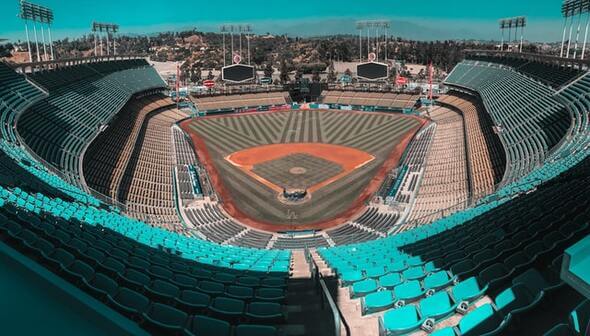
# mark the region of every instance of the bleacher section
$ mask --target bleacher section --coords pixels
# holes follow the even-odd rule
[[[0,110],[0,131],[3,138],[15,143],[17,140],[14,130],[15,119],[17,115],[46,96],[46,94],[34,86],[23,77],[17,74],[9,67],[5,64],[0,62],[0,81],[4,84],[0,91],[0,97],[5,98],[1,101]]]
[[[3,133],[0,143],[0,244],[7,244],[85,292],[138,323],[151,333],[183,332],[188,335],[203,334],[233,335],[269,333],[273,335],[278,332],[273,325],[285,324],[286,279],[290,268],[290,251],[268,251],[219,245],[173,233],[120,215],[117,209],[107,206],[51,173],[35,160],[7,134]],[[10,76],[1,76],[0,106],[10,108],[2,121],[14,120],[14,115],[21,113],[34,97],[42,97],[43,93],[22,77],[7,70]],[[4,83],[15,83],[14,88]]]
[[[434,123],[424,128],[417,134],[404,155],[403,164],[408,167],[408,171],[403,180],[400,188],[395,196],[395,204],[402,205],[407,208],[408,205],[412,204],[416,194],[418,184],[421,179],[426,166],[426,161],[432,140],[436,130],[436,125]]]
[[[459,92],[451,91],[446,95],[441,97],[436,101],[441,105],[449,107],[461,112],[465,125],[465,133],[467,137],[467,150],[469,163],[471,188],[472,199],[476,200],[493,192],[496,186],[502,179],[505,167],[505,154],[499,139],[493,130],[491,121],[489,116],[478,102],[476,98]]]
[[[360,106],[373,106],[383,109],[400,110],[413,108],[419,98],[419,95],[400,93],[384,93],[372,92],[350,91],[323,91],[319,101],[325,104],[345,105]]]
[[[454,111],[443,107],[436,107],[430,113],[430,117],[437,125],[430,151],[426,160],[427,164],[420,184],[412,211],[409,220],[419,220],[423,223],[428,223],[444,216],[450,212],[463,209],[469,194],[467,160],[463,119],[461,115]]]
[[[254,93],[248,94],[228,95],[205,97],[206,96],[195,98],[194,100],[197,106],[200,111],[227,111],[242,108],[251,108],[275,106],[290,104],[291,100],[288,92],[269,92],[267,93]]]
[[[173,105],[172,101],[161,95],[153,95],[130,100],[121,111],[112,120],[108,128],[99,134],[86,150],[83,160],[83,172],[86,183],[89,187],[116,200],[117,192],[124,172],[129,161],[146,116],[156,110]]]
[[[503,57],[490,55],[469,55],[468,58],[472,60],[478,60],[488,62],[492,62],[498,64],[502,64],[511,67],[517,71],[553,87],[553,88],[558,89],[583,74],[583,71],[578,69],[560,66],[554,64],[528,59],[515,58],[508,56]]]
[[[173,231],[181,230],[179,217],[175,206],[173,189],[174,187],[173,172],[175,165],[174,150],[172,140],[172,125],[188,116],[173,108],[156,111],[146,116],[127,166],[123,174],[117,195],[118,201],[126,205],[129,214],[165,227]]]
[[[505,334],[522,334],[539,335],[564,319],[565,315],[581,302],[581,296],[559,279],[561,257],[565,248],[590,233],[590,214],[584,210],[590,206],[590,190],[587,172],[589,158],[584,163],[555,181],[540,187],[536,192],[523,195],[515,199],[497,202],[494,209],[483,214],[485,206],[470,211],[475,218],[465,213],[438,221],[431,225],[373,242],[318,250],[321,257],[338,276],[342,285],[348,287],[351,299],[360,300],[363,314],[372,315],[379,311],[387,311],[379,318],[381,331],[396,334],[416,331],[430,318],[437,335],[453,335],[450,325],[461,335],[478,335],[497,330],[503,330]],[[544,316],[531,324],[531,316]]]
[[[49,96],[26,110],[18,120],[18,131],[30,148],[43,159],[64,173],[70,183],[80,185],[80,156],[84,149],[101,128],[111,120],[135,93],[148,90],[165,88],[165,84],[153,68],[149,67],[145,60],[126,60],[122,61],[97,63],[87,63],[62,69],[37,72],[31,75],[36,82],[48,87]]]
[[[101,211],[37,194],[30,194],[18,188],[11,190],[1,188],[0,193],[0,239],[16,248],[22,253],[37,260],[42,265],[126,316],[140,322],[143,327],[152,333],[179,332],[186,328],[192,333],[198,334],[212,328],[218,333],[230,334],[233,325],[244,323],[282,324],[285,320],[284,306],[287,270],[289,266],[289,252],[252,250],[223,247],[202,241],[175,236],[158,229],[151,230],[148,226],[105,211]],[[165,246],[189,259],[148,246]],[[125,232],[134,238],[129,238],[115,231]]]
[[[177,179],[180,190],[180,194],[181,200],[188,200],[197,197],[207,196],[211,195],[212,191],[208,181],[209,181],[206,171],[199,162],[197,158],[191,143],[186,134],[177,126],[172,126],[173,141],[176,163],[177,173],[178,171]]]
[[[515,182],[542,164],[545,160],[548,154],[563,138],[571,125],[571,118],[566,108],[554,97],[555,91],[513,70],[489,63],[465,61],[456,66],[446,80],[446,84],[472,90],[479,95],[486,110],[491,116],[507,154],[507,167],[503,181],[504,184]]]

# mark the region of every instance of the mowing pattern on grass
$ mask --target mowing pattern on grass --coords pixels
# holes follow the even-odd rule
[[[278,159],[262,162],[254,166],[253,172],[276,185],[282,188],[293,189],[306,189],[312,186],[338,174],[342,171],[342,167],[336,163],[314,156],[302,153],[296,153]]]
[[[310,228],[314,225],[337,218],[354,215],[371,196],[387,171],[395,166],[409,139],[421,124],[419,120],[397,114],[337,111],[301,110],[295,111],[208,117],[196,119],[183,123],[182,128],[192,136],[197,152],[210,173],[227,212],[245,223],[260,228],[257,224],[270,224],[277,225],[276,229],[285,229],[285,225],[292,229]],[[288,145],[312,147],[307,151],[285,153],[282,157],[274,157],[265,163],[263,157],[251,167],[262,175],[273,175],[274,183],[286,183],[287,176],[291,175],[293,184],[299,183],[304,175],[315,182],[341,174],[342,177],[314,191],[312,201],[299,205],[285,205],[276,199],[277,192],[228,160],[230,156],[244,150],[274,144],[285,144],[285,151],[289,149]],[[325,158],[334,155],[335,146],[341,146],[344,152],[352,148],[372,159],[350,168],[344,176],[338,163]],[[319,144],[337,145],[326,147],[325,157],[318,148]],[[301,154],[307,158],[297,163],[290,156],[302,158]],[[318,165],[321,160],[330,162],[320,169]],[[270,172],[263,166],[267,165],[274,165]],[[399,145],[404,139],[404,146]],[[266,230],[270,225],[263,225]]]

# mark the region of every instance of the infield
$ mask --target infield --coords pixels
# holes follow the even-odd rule
[[[275,231],[297,229],[326,228],[340,224],[360,211],[382,182],[386,173],[397,165],[402,153],[412,137],[422,124],[420,119],[401,115],[370,112],[301,110],[293,111],[205,117],[186,121],[181,126],[191,137],[198,155],[206,168],[227,212],[241,222],[261,229]],[[304,204],[283,204],[276,196],[284,189],[306,189],[312,195]]]

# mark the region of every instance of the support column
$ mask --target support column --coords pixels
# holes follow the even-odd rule
[[[222,42],[223,56],[223,60],[224,68],[226,65],[226,50],[225,39],[226,33],[224,32],[222,32]]]
[[[581,27],[581,22],[582,12],[580,9],[580,12],[578,16],[578,23],[576,35],[573,58],[575,59],[577,55],[578,45],[580,31]]]
[[[242,52],[243,48],[242,47],[242,30],[240,26],[239,37],[239,54],[241,57],[243,53]]]
[[[52,39],[50,26],[48,26],[48,35],[50,48],[51,60],[55,60],[53,48],[53,43]]]
[[[98,33],[94,32],[94,56],[98,56],[97,39],[97,34]]]
[[[521,29],[520,43],[519,52],[522,53],[523,40],[524,32],[524,26],[522,26]]]
[[[38,39],[37,35],[36,24],[37,23],[33,22],[34,31],[35,43],[36,47],[37,61],[40,62],[41,60],[40,54],[39,51]]]
[[[379,27],[376,27],[375,30],[376,49],[376,60],[378,63],[379,59],[380,46],[379,33]]]
[[[565,44],[565,40],[567,27],[567,23],[568,17],[565,17],[563,29],[562,40],[561,48],[560,53],[560,57],[563,57],[564,48]]]
[[[104,55],[103,42],[102,36],[99,35],[100,43],[100,56],[103,56]]]
[[[587,21],[585,31],[585,33],[583,45],[581,56],[581,59],[584,59],[585,55],[586,46],[588,34],[588,32],[590,24],[590,12],[588,13],[587,14]]]
[[[511,52],[512,50],[511,51],[512,35],[512,27],[510,24],[508,32],[509,30],[509,33],[507,51]]]
[[[362,63],[362,29],[359,29],[359,63]]]
[[[504,28],[501,28],[501,40],[500,51],[503,51],[504,37]]]
[[[569,58],[569,54],[571,45],[571,40],[573,29],[573,16],[572,19],[570,21],[570,25],[568,41],[566,53],[566,58]]]
[[[385,63],[387,63],[388,59],[388,54],[387,52],[388,48],[388,44],[389,40],[388,31],[390,29],[386,29],[385,34],[385,38],[384,36],[385,41],[384,50],[384,55]]]
[[[370,28],[367,28],[367,55],[371,52],[370,43]]]
[[[28,25],[28,21],[25,20],[25,28],[27,43],[28,52],[29,56],[29,62],[33,62],[32,55],[30,40],[29,36]]]
[[[107,28],[106,35],[106,44],[107,56],[110,55],[109,40],[109,32]]]
[[[113,42],[112,40],[113,46],[113,55],[116,56],[116,39],[115,34],[114,32],[112,38]]]
[[[250,46],[250,35],[246,35],[247,40],[248,58],[248,65],[251,65],[251,61]]]
[[[41,25],[40,24],[41,28],[42,41],[44,53],[44,61],[46,61],[48,60],[47,53],[46,43],[44,33],[44,28],[42,23]]]
[[[234,50],[234,46],[233,33],[233,29],[232,27],[232,32],[230,32],[231,46],[231,64],[233,64]]]

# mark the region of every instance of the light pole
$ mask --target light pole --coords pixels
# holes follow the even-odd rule
[[[33,27],[33,31],[35,42],[37,61],[40,62],[41,60],[37,30],[37,24],[40,25],[44,55],[44,59],[48,61],[47,46],[45,38],[44,28],[47,27],[48,31],[49,43],[51,58],[53,61],[54,57],[53,50],[50,27],[54,18],[53,11],[47,7],[42,6],[22,0],[19,3],[20,10],[18,15],[25,23],[25,32],[30,62],[33,62],[33,58],[28,27],[28,23],[32,21]]]

